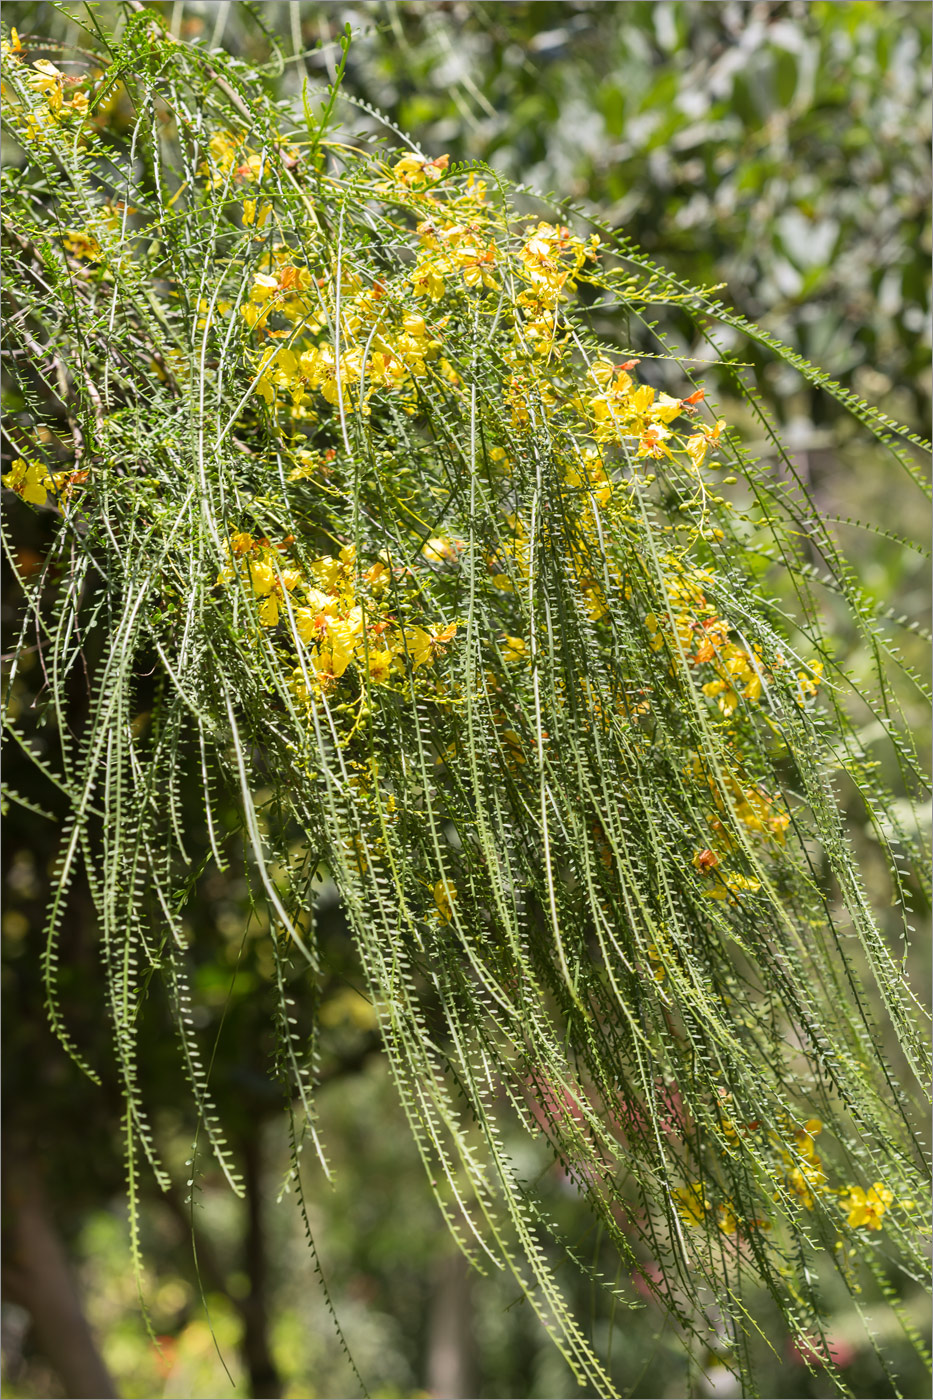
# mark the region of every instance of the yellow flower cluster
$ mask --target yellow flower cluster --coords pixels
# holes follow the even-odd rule
[[[760,700],[766,679],[759,647],[748,649],[730,640],[731,626],[706,599],[703,588],[713,583],[712,575],[706,570],[688,567],[674,555],[668,555],[665,562],[670,572],[665,581],[665,590],[670,603],[670,610],[660,623],[654,613],[648,613],[645,618],[651,648],[656,651],[675,640],[690,667],[710,666],[714,673],[713,678],[702,685],[702,692],[710,698],[716,698],[719,710],[728,718],[736,711],[740,696],[754,703]]]
[[[732,809],[735,815],[750,831],[768,836],[783,845],[790,819],[788,813],[776,805],[773,799],[758,785],[743,786],[733,775],[728,775],[726,779],[732,801]]]
[[[705,893],[705,898],[723,901],[735,902],[738,895],[756,893],[760,888],[760,882],[738,872],[732,871],[717,875],[716,881]]]
[[[411,287],[416,296],[426,295],[433,301],[438,301],[444,296],[447,284],[452,278],[461,281],[468,288],[482,287],[495,291],[500,286],[493,273],[497,260],[497,246],[494,238],[486,236],[480,221],[464,221],[435,214],[433,218],[419,223],[417,231],[421,240],[421,250],[410,278]]]
[[[883,1217],[893,1203],[894,1193],[880,1182],[875,1182],[868,1192],[857,1186],[850,1186],[844,1194],[842,1205],[847,1214],[847,1223],[854,1228],[864,1228],[876,1231],[881,1230]]]
[[[378,390],[397,392],[425,377],[428,364],[435,361],[444,378],[455,378],[450,366],[440,355],[439,326],[429,325],[421,311],[399,309],[388,296],[386,288],[378,283],[368,290],[354,275],[342,275],[339,290],[334,274],[315,279],[308,267],[293,263],[294,251],[283,245],[275,247],[252,282],[249,302],[240,309],[245,322],[259,335],[280,336],[269,320],[277,314],[304,332],[300,339],[293,337],[287,345],[270,344],[257,359],[257,390],[270,406],[283,402],[294,419],[314,417],[313,397],[319,394],[330,407],[360,407],[366,414],[368,401]],[[340,294],[340,350],[330,338],[314,339],[336,317],[338,289]]]
[[[300,700],[309,701],[317,694],[330,692],[352,663],[372,685],[384,685],[404,672],[407,661],[416,670],[441,658],[457,632],[457,622],[428,629],[413,624],[400,624],[387,612],[382,598],[392,578],[388,566],[380,560],[359,575],[353,546],[343,548],[336,559],[328,555],[312,561],[305,572],[287,559],[287,550],[293,541],[288,540],[277,546],[242,531],[233,535],[228,544],[230,563],[221,570],[216,585],[227,588],[238,576],[256,600],[259,623],[269,630],[282,626],[298,655],[299,664],[292,673],[292,688]]]
[[[690,1227],[701,1226],[709,1216],[713,1216],[720,1231],[725,1234],[740,1234],[740,1222],[733,1203],[729,1199],[712,1207],[702,1182],[697,1181],[680,1188],[675,1188],[673,1192],[675,1206],[683,1223]],[[753,1220],[747,1224],[761,1228],[768,1228],[768,1222],[761,1220]]]
[[[628,372],[638,364],[638,360],[630,360],[616,366],[605,360],[597,360],[590,366],[589,375],[595,390],[587,400],[585,406],[594,439],[597,443],[606,444],[632,439],[637,443],[637,456],[660,460],[673,454],[665,443],[673,436],[668,425],[684,412],[683,401],[654,390],[650,385],[637,383]]]
[[[280,397],[297,417],[312,415],[311,396],[319,392],[328,404],[365,408],[366,401],[378,390],[398,391],[425,377],[433,361],[435,374],[455,386],[460,380],[442,353],[445,316],[429,324],[423,302],[438,303],[452,286],[496,293],[501,255],[485,200],[485,185],[473,177],[445,187],[443,202],[435,190],[448,165],[446,156],[430,162],[413,155],[399,159],[382,193],[400,192],[425,216],[417,224],[420,249],[403,285],[365,287],[355,275],[342,270],[338,289],[335,267],[315,277],[309,267],[296,264],[293,248],[276,245],[254,278],[242,316],[257,335],[280,336],[272,318],[278,314],[304,334],[290,337],[287,346],[270,346],[258,360],[258,390],[270,405]],[[598,238],[586,244],[561,227],[538,223],[517,243],[512,268],[525,287],[515,300],[525,320],[516,329],[516,346],[533,341],[539,350],[551,346],[556,326],[556,306],[565,290],[571,289],[585,259],[594,256]],[[239,160],[248,157],[235,173],[251,170],[252,157],[230,140],[218,137],[212,155],[213,166],[224,178]],[[244,203],[243,220],[248,226],[268,218],[268,208],[251,198]],[[319,340],[322,329],[338,321],[339,352],[333,332]]]
[[[449,168],[449,157],[444,155],[430,162],[411,154],[401,158],[392,169],[392,181],[379,188],[388,195],[404,192],[418,210],[427,214],[417,225],[420,247],[408,284],[416,298],[426,297],[435,302],[441,301],[450,284],[495,291],[500,285],[494,273],[498,258],[497,244],[490,231],[489,215],[485,207],[485,183],[468,174],[462,189],[452,184],[446,189],[447,201],[442,203],[431,190]]]
[[[830,1190],[825,1168],[816,1150],[815,1140],[823,1130],[823,1122],[813,1117],[801,1126],[789,1129],[785,1136],[772,1132],[771,1137],[780,1149],[785,1169],[785,1182],[791,1193],[807,1211],[813,1211],[817,1197],[838,1196],[850,1228],[880,1231],[886,1214],[895,1203],[893,1191],[881,1182],[876,1182],[867,1190],[858,1186],[849,1186],[840,1191]],[[674,1204],[683,1223],[689,1226],[699,1226],[711,1215],[715,1215],[720,1229],[727,1233],[737,1232],[738,1222],[731,1201],[713,1208],[703,1182],[695,1181],[673,1191]],[[729,1119],[722,1119],[722,1129],[727,1138],[736,1139],[739,1133]],[[908,1210],[913,1208],[913,1201],[899,1201],[897,1205]],[[755,1220],[752,1224],[765,1229],[770,1227],[766,1220]],[[760,1128],[758,1121],[744,1126],[744,1131]]]
[[[524,312],[523,336],[533,345],[536,354],[543,355],[561,351],[561,345],[557,340],[560,324],[558,314],[559,303],[575,290],[579,276],[587,260],[595,260],[600,240],[595,235],[586,243],[563,226],[540,222],[529,229],[518,252],[518,277],[526,286],[515,299]]]
[[[241,316],[251,328],[264,328],[271,314],[278,313],[291,323],[302,322],[308,331],[314,333],[320,329],[320,321],[309,322],[313,305],[318,306],[317,295],[310,296],[316,284],[309,268],[293,263],[294,251],[283,244],[278,244],[263,258],[251,285],[249,301],[241,308]]]
[[[694,1226],[702,1224],[709,1209],[709,1202],[702,1182],[696,1181],[682,1187],[674,1189],[673,1194],[679,1215],[685,1225]]]
[[[598,258],[599,239],[582,240],[563,225],[527,219],[505,234],[486,204],[483,181],[449,178],[449,160],[410,154],[397,160],[382,191],[416,212],[416,260],[390,283],[364,279],[350,264],[315,262],[317,242],[273,242],[257,265],[240,315],[254,341],[255,389],[291,435],[292,481],[326,482],[334,452],[313,451],[301,428],[327,409],[368,410],[370,398],[387,391],[410,413],[431,381],[443,380],[456,393],[459,380],[442,352],[452,313],[434,305],[449,291],[497,294],[505,269],[520,289],[511,299],[512,352],[506,351],[503,393],[515,421],[526,422],[532,401],[550,412],[569,412],[587,436],[564,469],[564,488],[571,510],[578,501],[577,528],[569,534],[577,587],[590,618],[597,623],[611,610],[606,584],[627,597],[628,585],[602,547],[597,510],[624,525],[631,494],[611,472],[610,446],[628,440],[636,458],[668,460],[676,449],[696,473],[721,442],[725,421],[676,433],[676,421],[695,419],[704,390],[677,399],[635,379],[636,359],[617,364],[601,356],[589,366],[585,388],[562,389],[559,369],[553,382],[528,364],[528,347],[562,356],[560,306]],[[260,626],[291,638],[298,659],[293,688],[301,697],[332,688],[353,664],[376,686],[435,662],[452,639],[457,626],[430,628],[400,624],[386,614],[383,597],[390,573],[383,563],[361,574],[350,551],[299,569],[281,549],[240,534],[230,543],[231,561],[217,581],[227,586],[237,574],[255,599]],[[666,609],[644,617],[651,648],[679,651],[697,675],[700,690],[727,721],[761,701],[773,677],[758,647],[745,644],[708,599],[714,576],[671,552],[664,558]],[[733,901],[760,888],[757,881],[722,866],[731,847],[725,817],[733,814],[751,832],[783,844],[790,817],[761,787],[729,774],[727,795],[700,771],[713,797],[710,846],[694,854],[694,866],[709,880],[708,897]],[[260,230],[272,216],[260,186],[272,156],[252,150],[242,136],[223,130],[211,136],[200,175],[213,187],[230,181],[251,187],[242,204],[243,227]],[[504,539],[486,561],[495,587],[509,592],[529,579],[531,550],[527,523],[517,514],[505,514]],[[55,475],[18,459],[3,481],[33,504],[44,504],[51,489],[63,499],[79,474]],[[422,543],[422,558],[434,569],[457,566],[463,542],[438,533]],[[58,111],[65,80],[52,65],[37,64],[29,83]],[[65,231],[64,245],[74,258],[92,260],[102,256],[93,229]],[[499,726],[509,768],[515,773],[526,761],[521,738],[503,714]],[[199,327],[230,312],[230,302],[219,298],[199,304]],[[800,700],[817,693],[819,662],[797,675]],[[514,470],[504,448],[490,445],[486,457],[498,474]],[[523,639],[509,638],[505,664],[513,666],[526,659]],[[618,709],[630,719],[650,706],[642,691],[638,703]],[[272,155],[294,165],[298,154],[281,147]],[[103,221],[112,227],[116,210],[106,209]]]
[[[721,713],[728,719],[737,711],[740,698],[756,704],[774,677],[764,665],[761,647],[740,645],[731,639],[732,625],[720,616],[702,591],[714,581],[709,571],[688,566],[675,555],[668,555],[665,560],[669,573],[664,585],[671,609],[660,619],[651,611],[644,618],[652,650],[659,651],[666,643],[672,650],[675,643],[691,667],[710,667],[713,677],[701,685],[702,694],[715,701]],[[815,695],[822,677],[823,663],[818,659],[811,662],[808,671],[798,672],[798,700]],[[777,668],[786,665],[779,654],[773,664]]]
[[[696,754],[683,776],[706,785],[710,793],[714,808],[706,815],[710,828],[715,834],[717,849],[709,847],[696,851],[691,862],[701,875],[710,877],[711,885],[705,897],[726,901],[744,893],[754,893],[761,887],[759,882],[737,872],[725,871],[721,868],[722,861],[734,845],[725,820],[730,813],[752,833],[783,845],[786,831],[790,823],[790,815],[769,796],[760,785],[742,782],[732,773],[725,773],[726,796],[721,790],[718,783],[702,762]]]
[[[88,94],[83,91],[75,91],[69,103],[65,98],[65,88],[76,84],[79,80],[67,77],[51,60],[40,59],[33,62],[26,78],[27,87],[42,99],[26,116],[27,136],[40,143],[45,141],[53,127],[76,119],[81,122],[87,116],[89,105]],[[15,27],[11,32],[10,41],[2,41],[2,55],[5,60],[21,65],[25,51]]]
[[[439,180],[449,167],[449,156],[445,155],[432,159],[427,159],[413,153],[399,159],[392,171],[393,179],[403,188],[414,189],[429,186]]]
[[[614,490],[613,484],[605,469],[604,463],[595,444],[584,449],[576,463],[567,467],[564,477],[565,483],[572,492],[587,491],[598,506],[603,507],[608,505]]]
[[[240,184],[260,181],[270,159],[246,145],[245,138],[227,130],[220,130],[211,136],[208,143],[207,156],[199,168],[199,173],[215,188],[223,185],[231,178]],[[287,168],[293,168],[299,161],[299,153],[296,148],[284,145],[279,147],[279,155]],[[246,224],[252,220],[245,219]]]
[[[258,232],[263,228],[272,213],[271,203],[265,202],[258,203],[256,199],[247,198],[243,200],[242,215],[243,226],[255,226]]]
[[[86,226],[65,229],[62,235],[62,243],[65,250],[75,259],[92,263],[100,262],[104,255],[99,235],[114,232],[119,229],[123,214],[137,212],[119,202],[114,203],[109,201],[99,208],[94,217]]]
[[[88,470],[69,470],[51,474],[43,463],[31,463],[21,457],[12,462],[10,471],[1,477],[2,483],[28,503],[41,506],[46,504],[50,493],[62,504],[66,503],[73,488],[87,480]]]
[[[787,1184],[806,1209],[813,1210],[814,1196],[826,1190],[826,1174],[815,1147],[815,1138],[821,1133],[823,1125],[820,1119],[812,1118],[793,1133],[793,1152],[784,1151],[783,1158],[788,1167]]]
[[[821,659],[816,659],[809,664],[809,670],[796,672],[800,694],[799,699],[802,704],[807,697],[814,697],[821,682],[823,671],[823,663]]]

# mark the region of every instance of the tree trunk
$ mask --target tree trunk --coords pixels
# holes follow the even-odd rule
[[[462,1400],[475,1394],[472,1360],[475,1344],[472,1321],[470,1265],[459,1251],[441,1260],[437,1268],[429,1315],[427,1357],[427,1388],[434,1400]]]
[[[58,1374],[67,1397],[107,1400],[119,1394],[97,1347],[86,1318],[64,1246],[34,1170],[23,1163],[7,1164],[4,1173],[4,1250],[2,1277],[4,1296],[28,1311],[37,1345]]]
[[[262,1215],[262,1172],[261,1123],[257,1122],[252,1134],[245,1139],[243,1156],[246,1203],[245,1271],[250,1281],[250,1292],[240,1305],[243,1322],[242,1352],[250,1376],[250,1395],[257,1400],[281,1396],[281,1379],[269,1345],[268,1328],[267,1267],[266,1244]]]

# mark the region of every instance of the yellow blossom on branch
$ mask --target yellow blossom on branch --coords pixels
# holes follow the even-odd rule
[[[63,100],[62,96],[64,81],[64,75],[54,64],[47,60],[37,60],[33,65],[34,72],[27,78],[28,85],[31,89],[44,95],[50,110],[54,114],[60,111]]]
[[[868,1192],[857,1186],[850,1186],[842,1201],[843,1208],[848,1214],[847,1223],[854,1228],[864,1228],[876,1231],[881,1230],[883,1217],[893,1202],[894,1193],[881,1182],[875,1182]]]
[[[29,504],[42,505],[46,503],[48,492],[53,487],[52,479],[46,467],[40,463],[30,463],[20,457],[13,461],[10,471],[2,476],[2,483],[11,489]]]
[[[702,1223],[709,1209],[704,1187],[702,1182],[697,1181],[686,1186],[674,1189],[673,1194],[675,1204],[682,1221],[689,1226],[698,1226]]]
[[[443,879],[436,881],[433,887],[433,895],[437,911],[437,917],[442,924],[447,924],[453,921],[453,905],[458,896],[457,888],[450,880]]]

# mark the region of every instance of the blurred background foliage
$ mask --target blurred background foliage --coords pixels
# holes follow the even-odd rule
[[[87,1367],[121,1396],[332,1396],[354,1393],[355,1383],[316,1273],[317,1258],[355,1361],[375,1395],[567,1396],[575,1390],[568,1372],[521,1300],[503,1280],[468,1276],[423,1186],[423,1170],[397,1107],[366,1002],[357,992],[353,953],[333,890],[322,876],[318,922],[334,978],[319,1013],[327,1031],[320,1104],[335,1186],[311,1175],[310,1252],[300,1214],[278,1198],[286,1163],[286,1124],[268,1070],[271,1047],[268,948],[245,882],[212,872],[200,880],[188,910],[199,960],[194,983],[205,1044],[214,1048],[212,1080],[246,1176],[247,1200],[239,1203],[199,1154],[172,1045],[154,1036],[141,1063],[162,1149],[180,1180],[197,1180],[194,1232],[184,1193],[162,1197],[146,1182],[144,1292],[156,1341],[147,1332],[130,1266],[116,1085],[90,1086],[53,1043],[42,1015],[38,948],[56,841],[55,824],[20,809],[7,818],[3,857],[5,1200],[4,1396],[87,1394]],[[654,258],[696,283],[725,284],[723,298],[893,416],[929,433],[930,10],[922,3],[732,3],[542,0],[537,3],[197,3],[155,4],[176,34],[260,63],[282,98],[322,88],[333,74],[337,36],[348,21],[354,31],[344,91],[384,112],[431,154],[486,161],[506,175],[592,206]],[[821,392],[743,342],[741,355],[827,517],[863,520],[925,542],[928,525],[884,459]],[[620,1395],[733,1394],[715,1356],[692,1356],[654,1307],[616,1317],[587,1291],[576,1302],[602,1348],[609,1344]],[[923,558],[878,534],[841,523],[835,527],[868,595],[924,623],[929,588]],[[78,885],[71,893],[64,998],[79,1014],[74,1035],[94,1063],[104,1063],[90,903]],[[119,6],[7,2],[2,15],[42,57],[85,43],[88,8],[105,28],[119,20]],[[616,1267],[558,1170],[528,1142],[511,1143],[528,1177],[540,1170],[548,1205],[573,1245],[610,1272]],[[77,1289],[94,1341],[69,1350],[44,1333],[22,1252],[45,1270],[45,1288]],[[858,1333],[841,1295],[830,1344],[856,1396],[896,1393],[849,1337]],[[791,1397],[832,1393],[773,1332],[765,1393]],[[15,521],[21,569],[39,567],[51,523],[24,509]],[[925,1395],[925,1377],[893,1346],[904,1395]],[[363,107],[344,106],[345,131],[364,138],[379,126]],[[13,752],[6,759],[9,785],[29,795],[32,767]],[[28,705],[43,681],[35,658],[14,703]],[[865,830],[851,831],[869,878],[877,858]],[[905,694],[906,721],[925,733],[929,717]],[[919,634],[906,631],[902,650],[923,667]],[[928,956],[918,938],[917,984],[926,984]],[[756,426],[728,405],[754,449]],[[701,353],[673,320],[671,340]],[[4,610],[18,607],[6,576]],[[857,678],[860,656],[851,648],[846,663]]]

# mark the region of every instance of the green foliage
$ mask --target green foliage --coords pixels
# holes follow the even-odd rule
[[[130,5],[120,35],[90,35],[75,76],[12,50],[4,64],[7,128],[20,153],[5,169],[6,288],[14,349],[6,484],[50,521],[48,547],[37,568],[18,569],[24,597],[18,657],[38,646],[46,686],[27,706],[17,658],[8,682],[8,727],[47,780],[43,802],[61,821],[43,961],[49,1019],[61,1042],[88,1074],[110,1080],[105,1050],[74,1031],[76,982],[60,948],[73,889],[86,888],[100,928],[100,985],[123,1108],[132,1247],[142,1276],[137,1204],[144,1170],[168,1191],[146,1081],[167,1011],[199,1122],[196,1160],[208,1151],[236,1193],[245,1123],[221,1122],[210,1081],[221,1031],[268,1049],[290,1122],[289,1189],[305,1212],[305,1180],[330,1173],[316,1108],[322,1030],[342,1014],[379,1030],[396,1091],[438,1205],[465,1255],[482,1271],[510,1274],[582,1386],[615,1395],[613,1375],[568,1304],[574,1271],[629,1308],[652,1294],[681,1329],[753,1387],[765,1297],[798,1345],[846,1393],[825,1340],[827,1294],[883,1298],[923,1352],[891,1281],[924,1276],[917,1100],[928,1069],[921,1013],[903,975],[911,906],[930,891],[916,808],[925,780],[899,698],[916,680],[875,600],[865,594],[744,375],[746,346],[772,356],[835,401],[921,485],[912,436],[706,292],[661,269],[610,229],[492,173],[348,138],[338,88],[297,108],[268,94],[249,64],[168,36],[154,12]],[[613,1249],[621,1276],[613,1283],[570,1242],[522,1138],[557,1160]],[[235,868],[250,917],[231,969],[185,917],[211,879]],[[851,789],[873,831],[900,927],[881,931],[842,820],[838,785]],[[321,895],[334,882],[367,998],[334,998],[332,948],[320,935]],[[773,457],[754,455],[708,406],[717,382],[744,396]],[[661,317],[695,328],[698,356],[676,358]],[[864,674],[850,675],[836,637],[846,627],[866,652]],[[896,805],[867,745],[879,736],[893,765]],[[199,1034],[200,1004],[225,1008],[213,1045]],[[32,526],[18,502],[10,523],[10,563]],[[906,1067],[894,1073],[879,1048],[890,1029]],[[607,122],[627,122],[627,106],[607,99]],[[787,63],[775,68],[776,92],[795,84]]]
[[[727,281],[731,303],[854,390],[929,434],[931,31],[929,11],[912,0],[842,0],[838,3],[711,4],[704,0],[604,4],[601,0],[550,0],[440,4],[425,0],[343,6],[304,0],[300,7],[266,0],[257,26],[252,7],[187,5],[170,11],[175,33],[263,65],[266,84],[282,97],[297,93],[306,70],[317,83],[331,78],[339,33],[347,20],[357,29],[343,91],[376,106],[429,149],[449,151],[453,159],[483,159],[506,176],[584,199],[652,256],[694,283]],[[765,355],[747,347],[766,393],[784,420],[836,421],[831,404]],[[42,33],[50,26],[49,6],[17,5],[27,27],[35,12]],[[360,112],[345,118],[354,131],[380,131]],[[102,22],[115,7],[101,4]]]
[[[349,79],[364,97],[393,83],[392,115],[424,140],[460,156],[483,157],[509,177],[561,188],[590,203],[667,266],[694,282],[727,280],[732,303],[864,396],[873,398],[897,385],[897,410],[929,432],[930,83],[931,39],[929,13],[912,3],[767,4],[639,3],[473,4],[455,15],[421,4],[384,6],[385,26],[374,26],[355,51]],[[808,411],[820,421],[829,407],[765,357],[753,357],[788,417]],[[309,13],[306,36],[319,33]]]

